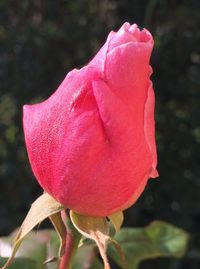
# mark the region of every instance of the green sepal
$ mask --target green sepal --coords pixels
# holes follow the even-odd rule
[[[63,210],[64,209],[63,205],[62,205],[52,198],[49,194],[45,193],[44,193],[33,203],[26,217],[19,230],[18,231],[13,243],[13,247],[11,257],[7,260],[6,264],[0,269],[7,269],[8,267],[12,262],[18,249],[20,246],[25,236],[37,225],[47,218]]]

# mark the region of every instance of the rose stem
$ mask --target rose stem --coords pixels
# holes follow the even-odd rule
[[[81,238],[81,234],[76,230],[71,221],[69,216],[67,216],[66,221],[65,219],[67,230],[66,241],[65,252],[61,259],[60,266],[59,264],[59,269],[72,269],[73,261],[76,251],[78,247],[79,242]]]

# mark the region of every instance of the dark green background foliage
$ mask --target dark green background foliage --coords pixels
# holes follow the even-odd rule
[[[34,103],[48,97],[57,87],[68,71],[75,67],[81,67],[92,57],[105,40],[107,35],[111,29],[117,30],[124,21],[135,22],[151,31],[155,39],[155,47],[151,61],[154,71],[152,78],[156,94],[156,111],[157,137],[160,177],[156,180],[151,180],[142,196],[132,208],[126,211],[126,227],[135,225],[142,226],[148,224],[151,220],[160,219],[173,223],[189,231],[191,235],[191,243],[190,248],[184,260],[180,261],[165,260],[152,262],[152,267],[173,268],[182,268],[189,267],[193,269],[200,268],[200,257],[197,250],[200,246],[200,168],[199,164],[200,146],[200,16],[200,0],[185,1],[171,0],[99,0],[51,0],[47,1],[37,0],[32,1],[0,0],[0,6],[0,234],[7,234],[20,224],[32,201],[42,192],[34,178],[29,166],[25,149],[22,128],[22,105],[28,103]],[[144,268],[151,266],[150,261],[147,266],[143,264]]]

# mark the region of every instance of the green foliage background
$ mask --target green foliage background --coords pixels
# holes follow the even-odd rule
[[[156,94],[156,109],[157,137],[160,177],[156,180],[150,180],[145,192],[136,204],[126,212],[126,227],[135,225],[142,226],[148,224],[151,220],[160,219],[173,223],[187,230],[191,235],[191,245],[188,253],[183,261],[174,261],[170,263],[166,260],[152,262],[152,268],[188,268],[195,269],[200,267],[200,255],[198,250],[200,246],[200,168],[199,164],[200,146],[200,8],[200,0],[181,1],[176,0],[55,0],[44,1],[40,0],[29,1],[1,0],[0,5],[0,234],[7,234],[20,224],[31,203],[42,192],[33,176],[28,162],[24,144],[22,125],[22,104],[33,103],[43,100],[53,93],[68,71],[75,67],[81,67],[92,57],[105,40],[108,33],[111,29],[117,30],[124,21],[135,22],[151,31],[155,39],[155,47],[152,59],[152,64],[154,71],[152,78]],[[143,263],[143,269],[148,267]]]

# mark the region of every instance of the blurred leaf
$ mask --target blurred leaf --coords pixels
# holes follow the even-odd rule
[[[101,262],[97,259],[95,251],[95,247],[93,246],[83,246],[79,248],[75,257],[74,263],[72,269],[82,269],[86,268],[91,269],[103,269],[103,266]]]
[[[25,260],[26,264],[34,262],[34,269],[57,269],[58,265],[57,263],[46,265],[43,264],[46,259],[53,257],[57,254],[59,246],[59,240],[55,231],[51,230],[41,230],[43,231],[31,232],[29,233],[26,238],[23,242],[18,252],[17,251],[17,256],[13,261],[9,268],[18,268],[13,266],[18,266],[19,262],[18,261]],[[11,236],[5,237],[0,238],[0,253],[3,257],[0,260],[0,266],[6,263],[7,257],[11,256],[12,250],[12,234]],[[23,267],[17,267],[20,268],[25,268]],[[20,260],[19,258],[24,258]],[[17,260],[17,264],[15,261]],[[29,267],[32,268],[32,266]]]
[[[51,259],[57,255],[59,246],[59,240],[57,235],[54,230],[43,230],[36,232],[32,231],[27,235],[26,240],[24,240],[15,258],[9,268],[14,269],[22,268],[27,269],[58,269],[59,260],[51,263],[44,264],[44,261]],[[95,251],[96,246],[94,244],[80,247],[77,251],[74,261],[73,269],[82,268],[85,266],[90,265],[90,267],[86,267],[84,268],[97,269],[102,269],[103,267],[102,263],[97,259]],[[0,237],[0,252],[4,257],[0,257],[0,267],[7,261],[6,257],[11,255],[12,247],[12,235],[7,237]]]
[[[43,265],[44,261],[51,258],[56,256],[58,251],[59,245],[59,240],[57,235],[54,230],[43,230],[36,232],[30,232],[26,239],[22,244],[17,254],[17,257],[13,261],[9,268],[18,269],[33,269],[57,269],[59,260],[55,262],[50,263]],[[88,245],[78,248],[74,261],[73,269],[83,269],[83,267],[93,269],[102,269],[103,267],[102,263],[97,259],[96,254],[96,248],[95,244],[87,246]],[[12,236],[0,238],[0,252],[4,257],[0,257],[0,266],[2,266],[7,260],[6,256],[10,256],[12,249]],[[22,265],[24,261],[24,266]]]
[[[151,259],[161,257],[172,257],[179,258],[184,255],[188,241],[188,235],[185,231],[165,222],[155,221],[146,227],[142,228],[123,228],[116,234],[115,239],[119,244],[125,254],[126,262],[125,264],[122,258],[114,245],[109,244],[108,250],[108,254],[121,268],[128,269],[136,269],[142,260]],[[58,269],[58,261],[44,265],[43,262],[48,259],[56,256],[59,248],[59,240],[55,230],[43,230],[36,232],[30,232],[17,254],[17,256],[9,268],[14,269]],[[83,245],[79,247],[74,260],[73,269],[103,269],[103,266],[96,256],[96,247],[93,243],[89,245]],[[2,266],[7,260],[6,256],[10,256],[12,249],[12,236],[0,238],[0,252],[3,257],[0,260],[0,266]]]
[[[26,258],[15,258],[15,259],[11,265],[8,267],[11,269],[37,269],[35,268],[39,269],[40,268],[36,267],[36,262],[30,259]],[[2,265],[5,264],[7,260],[6,258],[1,258],[0,261],[0,266],[4,266]]]
[[[179,258],[183,256],[186,250],[187,245],[189,237],[186,232],[170,224],[160,221],[155,221],[151,223],[151,224],[144,228],[125,228],[121,230],[116,234],[115,239],[120,245],[125,254],[126,260],[126,266],[122,263],[118,254],[112,245],[109,245],[108,251],[108,255],[122,268],[127,269],[134,269],[138,268],[139,263],[143,260],[161,257],[174,257]]]
[[[48,217],[62,210],[63,210],[63,206],[55,200],[54,200],[49,194],[45,193],[39,197],[32,205],[27,215],[18,232],[15,239],[14,238],[14,243],[12,253],[10,257],[6,263],[2,268],[2,269],[6,269],[11,263],[21,243],[26,235],[38,224]]]

